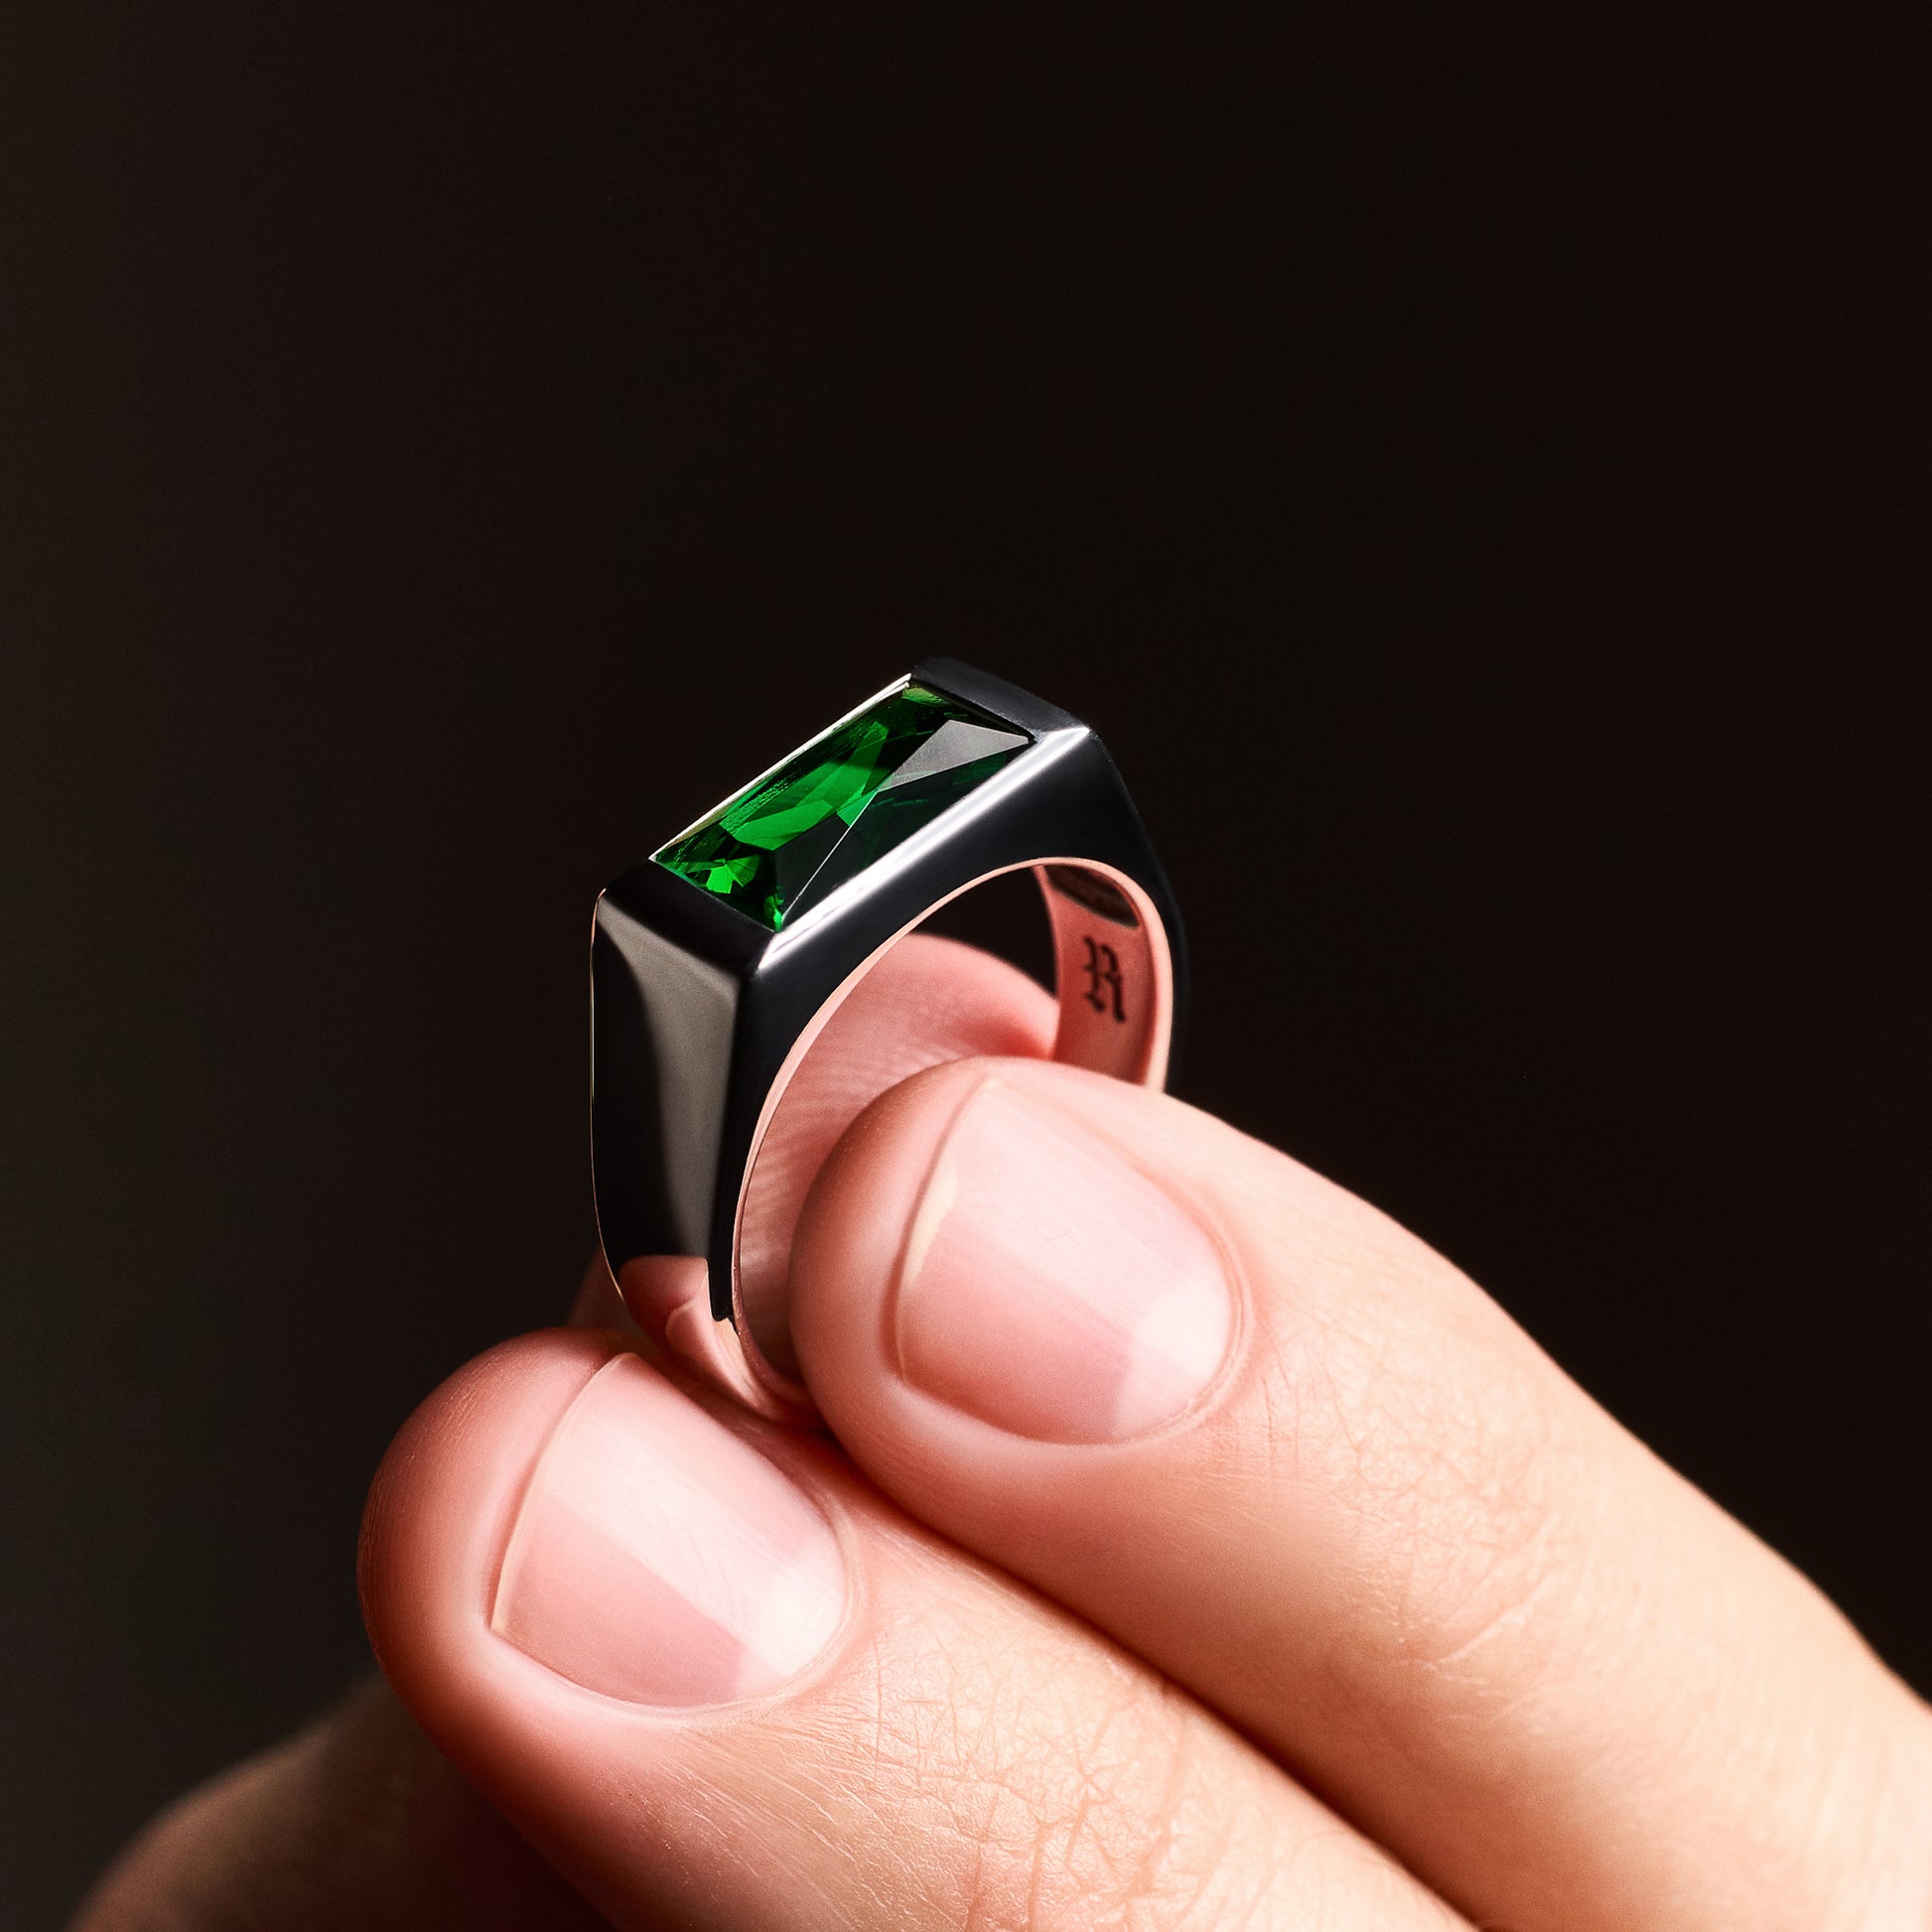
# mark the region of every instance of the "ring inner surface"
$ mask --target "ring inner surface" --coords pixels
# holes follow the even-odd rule
[[[857,967],[794,1048],[767,1100],[739,1201],[734,1298],[741,1337],[779,1381],[795,1385],[797,1367],[787,1322],[789,1242],[812,1177],[843,1132],[878,1095],[926,1066],[985,1053],[1048,1056],[1143,1085],[1164,1081],[1172,1014],[1172,975],[1166,940],[1151,904],[1127,877],[1087,862],[1052,860],[975,881],[913,927],[960,940],[1038,981],[1052,972],[1054,1001],[1028,994],[1005,978],[961,982],[957,1005],[983,999],[985,1012],[952,1011],[914,984],[916,955],[892,960],[909,934],[905,932]],[[827,1052],[799,1084],[793,1106],[781,1104],[809,1058]],[[878,971],[873,998],[860,1000],[839,1018],[852,994]],[[1038,897],[1024,893],[1017,874],[1032,873]]]

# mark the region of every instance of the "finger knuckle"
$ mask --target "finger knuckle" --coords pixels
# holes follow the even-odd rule
[[[1457,1338],[1399,1314],[1410,1302],[1442,1301],[1439,1283],[1406,1296],[1390,1278],[1423,1266],[1397,1253],[1373,1256],[1380,1292],[1334,1311],[1318,1342],[1289,1366],[1299,1386],[1293,1410],[1304,1465],[1346,1511],[1354,1560],[1364,1581],[1360,1629],[1370,1641],[1362,1657],[1379,1704],[1390,1672],[1419,1674],[1489,1697],[1510,1697],[1535,1676],[1592,1560],[1586,1445],[1572,1426],[1556,1378],[1534,1372],[1520,1347],[1501,1345],[1486,1318]]]

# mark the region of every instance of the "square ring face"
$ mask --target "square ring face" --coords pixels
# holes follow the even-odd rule
[[[909,680],[829,729],[653,856],[654,861],[775,932],[799,909],[846,884],[989,777],[1034,742],[1030,734],[959,699]]]

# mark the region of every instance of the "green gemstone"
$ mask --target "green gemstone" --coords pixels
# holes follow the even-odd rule
[[[1031,736],[957,699],[909,682],[826,732],[654,856],[656,861],[776,931],[807,900],[818,900],[910,836],[1032,743]]]

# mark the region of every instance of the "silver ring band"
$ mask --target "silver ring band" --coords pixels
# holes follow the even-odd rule
[[[1053,1057],[1157,1088],[1169,1078],[1185,986],[1180,927],[1170,890],[1128,794],[1098,738],[1078,720],[1002,681],[950,660],[929,659],[606,888],[593,923],[593,1171],[604,1255],[634,1312],[692,1366],[756,1409],[796,1419],[810,1413],[803,1390],[759,1355],[742,1300],[737,1253],[751,1169],[785,1087],[826,1021],[885,951],[941,905],[999,875],[1030,870],[1042,892],[1052,933],[1059,1012]]]

